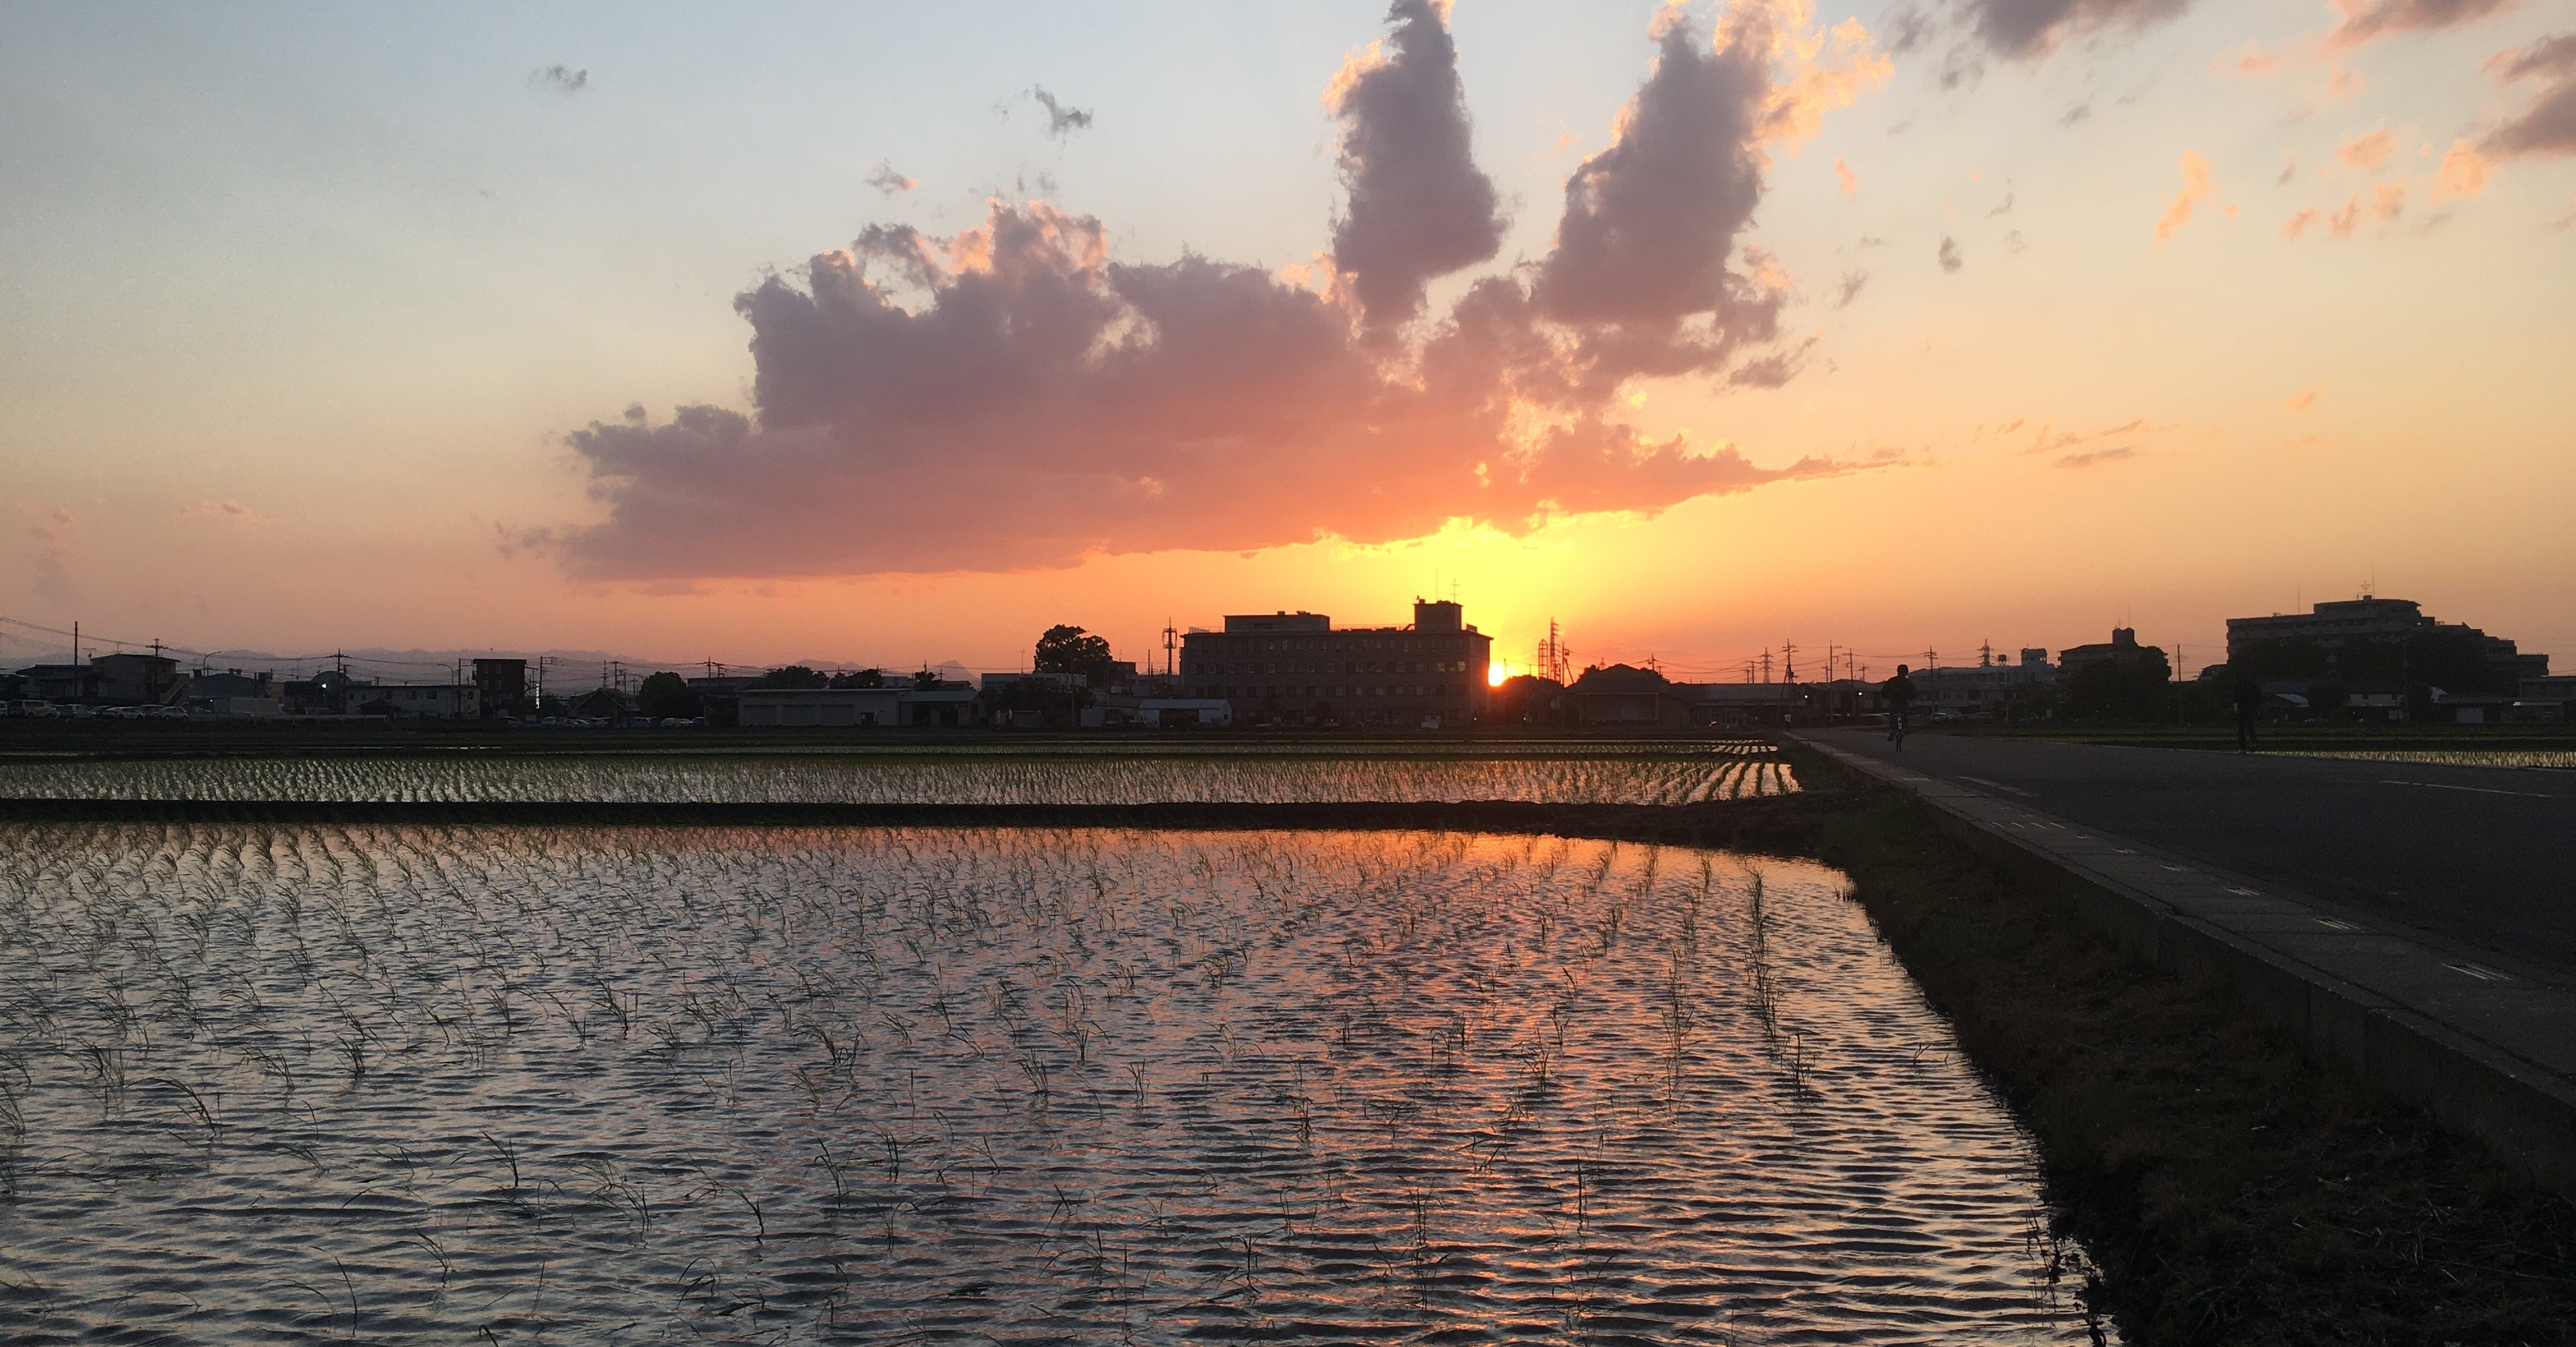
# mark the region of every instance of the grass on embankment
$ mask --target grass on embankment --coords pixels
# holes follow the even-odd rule
[[[1962,1045],[2038,1137],[2052,1199],[2103,1270],[2091,1299],[2136,1343],[2314,1343],[2531,1344],[2576,1342],[2576,1202],[2508,1178],[2480,1149],[2314,1062],[2210,990],[2133,963],[2049,895],[1997,868],[1948,835],[1920,802],[1799,752],[1800,778],[1838,804],[1819,819],[1815,852],[1845,872],[1897,954],[1955,1026]]]

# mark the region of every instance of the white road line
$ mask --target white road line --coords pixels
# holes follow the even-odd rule
[[[2394,784],[2429,788],[2513,796],[2525,798],[2552,799],[2561,798],[2553,794],[2525,792],[2440,783],[2409,781],[2397,779],[2383,779],[2381,784]]]

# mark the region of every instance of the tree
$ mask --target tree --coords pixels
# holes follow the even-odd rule
[[[829,686],[838,689],[852,688],[863,689],[884,688],[885,676],[881,669],[870,668],[834,674],[829,681]]]
[[[636,697],[637,709],[643,715],[654,718],[699,716],[702,708],[699,696],[689,689],[681,674],[669,671],[658,671],[646,677],[638,688]]]
[[[826,687],[829,681],[826,676],[808,666],[790,665],[768,670],[756,684],[761,688],[817,689]]]
[[[1105,682],[1113,662],[1110,646],[1104,637],[1087,633],[1083,627],[1059,624],[1050,628],[1036,641],[1032,668],[1038,672],[1082,675],[1095,684]]]

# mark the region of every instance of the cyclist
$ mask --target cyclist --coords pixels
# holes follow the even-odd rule
[[[1908,665],[1900,664],[1895,676],[1883,681],[1880,691],[1888,716],[1889,739],[1900,750],[1909,727],[1910,705],[1916,693]]]

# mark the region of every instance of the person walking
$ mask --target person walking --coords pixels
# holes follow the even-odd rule
[[[2257,748],[2256,719],[2264,695],[2259,681],[2254,678],[2250,669],[2238,665],[2231,667],[2231,682],[2236,721],[2237,748],[2240,753],[2251,753]]]
[[[1907,665],[1900,664],[1895,675],[1883,682],[1880,689],[1882,700],[1887,709],[1889,734],[1889,739],[1901,751],[1904,738],[1909,729],[1910,709],[1916,691]]]

